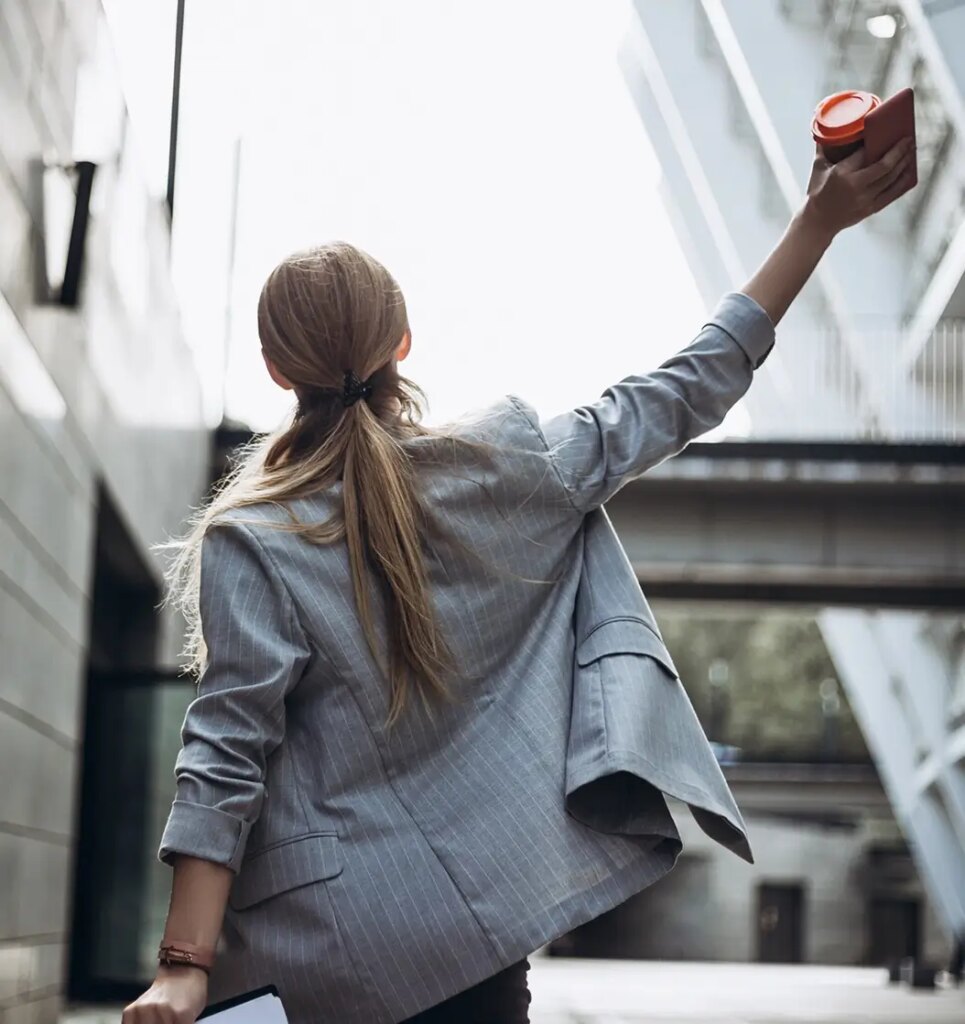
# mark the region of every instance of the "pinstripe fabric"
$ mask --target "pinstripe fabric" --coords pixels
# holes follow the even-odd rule
[[[744,295],[727,295],[695,341],[650,374],[625,378],[592,404],[540,423],[529,405],[511,396],[457,428],[503,446],[491,465],[475,465],[427,440],[412,442],[422,484],[438,530],[427,553],[427,569],[438,618],[465,671],[458,704],[428,713],[414,700],[393,732],[383,729],[389,698],[355,615],[346,553],[341,545],[319,548],[270,527],[285,514],[269,504],[237,511],[207,534],[202,549],[201,610],[210,663],[184,721],[175,797],[157,855],[164,863],[180,851],[229,866],[235,873],[210,991],[212,1000],[270,982],[279,986],[291,1023],[390,1024],[404,1019],[507,967],[551,939],[615,906],[672,869],[681,845],[662,794],[685,799],[709,834],[749,859],[742,819],[697,722],[650,611],[601,506],[618,488],[716,424],[745,391],[775,341],[766,313]],[[340,504],[339,485],[322,494],[290,503],[301,519],[326,519]]]

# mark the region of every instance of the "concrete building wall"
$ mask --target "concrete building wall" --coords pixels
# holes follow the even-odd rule
[[[104,59],[106,30],[99,0],[5,0],[0,7],[0,430],[0,882],[0,1018],[7,1024],[55,1021],[64,985],[76,825],[78,768],[83,750],[83,715],[99,494],[102,490],[116,511],[148,578],[160,587],[160,564],[146,546],[178,530],[181,516],[206,486],[207,442],[193,357],[183,342],[168,273],[168,228],[162,204],[145,193],[119,95],[91,115],[109,119],[116,110],[119,147],[97,171],[83,302],[76,311],[44,303],[35,267],[45,232],[36,163],[42,157],[67,163],[73,159],[78,77]],[[132,652],[144,663],[173,661],[180,642],[180,625],[166,617],[159,622],[154,648]]]

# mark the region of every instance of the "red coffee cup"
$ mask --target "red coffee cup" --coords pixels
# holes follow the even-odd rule
[[[855,90],[849,90],[830,95],[822,100],[815,109],[811,125],[812,137],[822,148],[828,160],[835,163],[856,151],[863,143],[865,117],[882,103],[880,98],[873,93]]]

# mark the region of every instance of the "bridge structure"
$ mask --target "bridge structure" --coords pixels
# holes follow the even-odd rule
[[[699,600],[762,601],[882,609],[965,609],[965,446],[902,444],[727,441],[692,444],[619,492],[607,507],[639,578],[650,596]]]
[[[621,494],[610,510],[648,595],[810,603],[875,762],[886,795],[949,936],[965,937],[965,619],[963,609],[963,447],[965,432],[965,52],[965,3],[921,0],[686,0],[661,4],[637,0],[619,59],[627,84],[662,168],[662,196],[707,306],[746,281],[800,204],[814,151],[808,128],[817,99],[841,88],[868,88],[884,97],[909,84],[916,92],[919,186],[890,209],[840,237],[780,327],[777,343],[744,399],[752,427],[748,441],[693,445]]]

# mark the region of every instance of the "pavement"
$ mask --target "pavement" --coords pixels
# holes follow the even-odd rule
[[[528,980],[533,996],[530,1012],[531,1024],[789,1024],[965,1024],[965,988],[915,992],[905,986],[889,985],[884,969],[820,966],[589,960],[533,956]],[[66,1013],[60,1024],[119,1024],[121,1007],[91,1007]]]
[[[944,1024],[965,1024],[965,989],[919,990],[888,984],[885,969],[844,967],[651,961],[616,961],[533,957],[529,977],[532,994],[531,1024],[707,1024]]]

